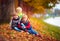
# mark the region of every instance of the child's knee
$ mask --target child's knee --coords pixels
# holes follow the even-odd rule
[[[21,30],[17,27],[14,27],[15,30],[19,31]]]

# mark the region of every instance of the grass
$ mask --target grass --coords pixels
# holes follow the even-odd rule
[[[51,37],[53,38],[53,37],[59,40],[60,40],[60,27],[55,26],[50,24],[45,23],[44,21],[40,19],[33,18],[31,19],[37,21],[38,24],[39,22],[41,27],[41,25],[43,25],[42,30],[43,28],[42,33],[43,33],[47,35],[47,33],[50,34]],[[38,26],[39,26],[39,25],[36,25]],[[40,27],[39,27],[39,28],[40,28]]]
[[[49,32],[51,36],[56,38],[56,39],[60,40],[60,27],[59,27],[49,24],[42,22],[44,23],[46,27],[45,30]]]

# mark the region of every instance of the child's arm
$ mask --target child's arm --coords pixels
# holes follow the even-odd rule
[[[30,28],[30,23],[29,21],[26,27],[26,28]]]
[[[21,24],[23,29],[25,29],[26,28],[24,24],[22,22]]]
[[[10,28],[12,28],[12,17],[10,23]]]
[[[27,30],[25,25],[22,23],[21,22],[22,28],[23,30],[24,28],[24,31],[28,32],[27,31],[29,30]]]

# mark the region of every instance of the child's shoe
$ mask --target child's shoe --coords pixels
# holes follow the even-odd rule
[[[39,34],[34,35],[41,38],[43,37]]]

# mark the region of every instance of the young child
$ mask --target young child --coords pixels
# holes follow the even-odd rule
[[[17,13],[20,18],[22,18],[23,14],[22,12],[22,8],[21,7],[17,7],[16,10]]]
[[[17,14],[16,12],[15,14],[13,14],[10,24],[11,29],[13,29],[19,31],[19,32],[25,28],[23,26],[24,26],[23,23],[20,23],[21,19],[20,18]],[[18,25],[21,25],[23,27],[20,28],[19,29]]]
[[[11,19],[10,25],[11,29],[13,29],[19,31],[21,30],[18,28],[18,24],[20,24],[20,18],[16,13],[14,14],[13,15]]]
[[[42,36],[38,34],[32,27],[29,21],[28,22],[28,17],[26,15],[22,17],[21,24],[18,26],[21,28],[25,31],[26,31],[31,34],[41,37]]]
[[[15,14],[13,14],[10,24],[12,28],[19,31],[23,29],[20,28],[19,30],[18,27],[19,29],[18,25],[20,25],[20,21],[24,15],[23,13],[22,15],[22,8],[21,7],[17,7],[16,10]],[[22,22],[21,25],[23,25]]]

